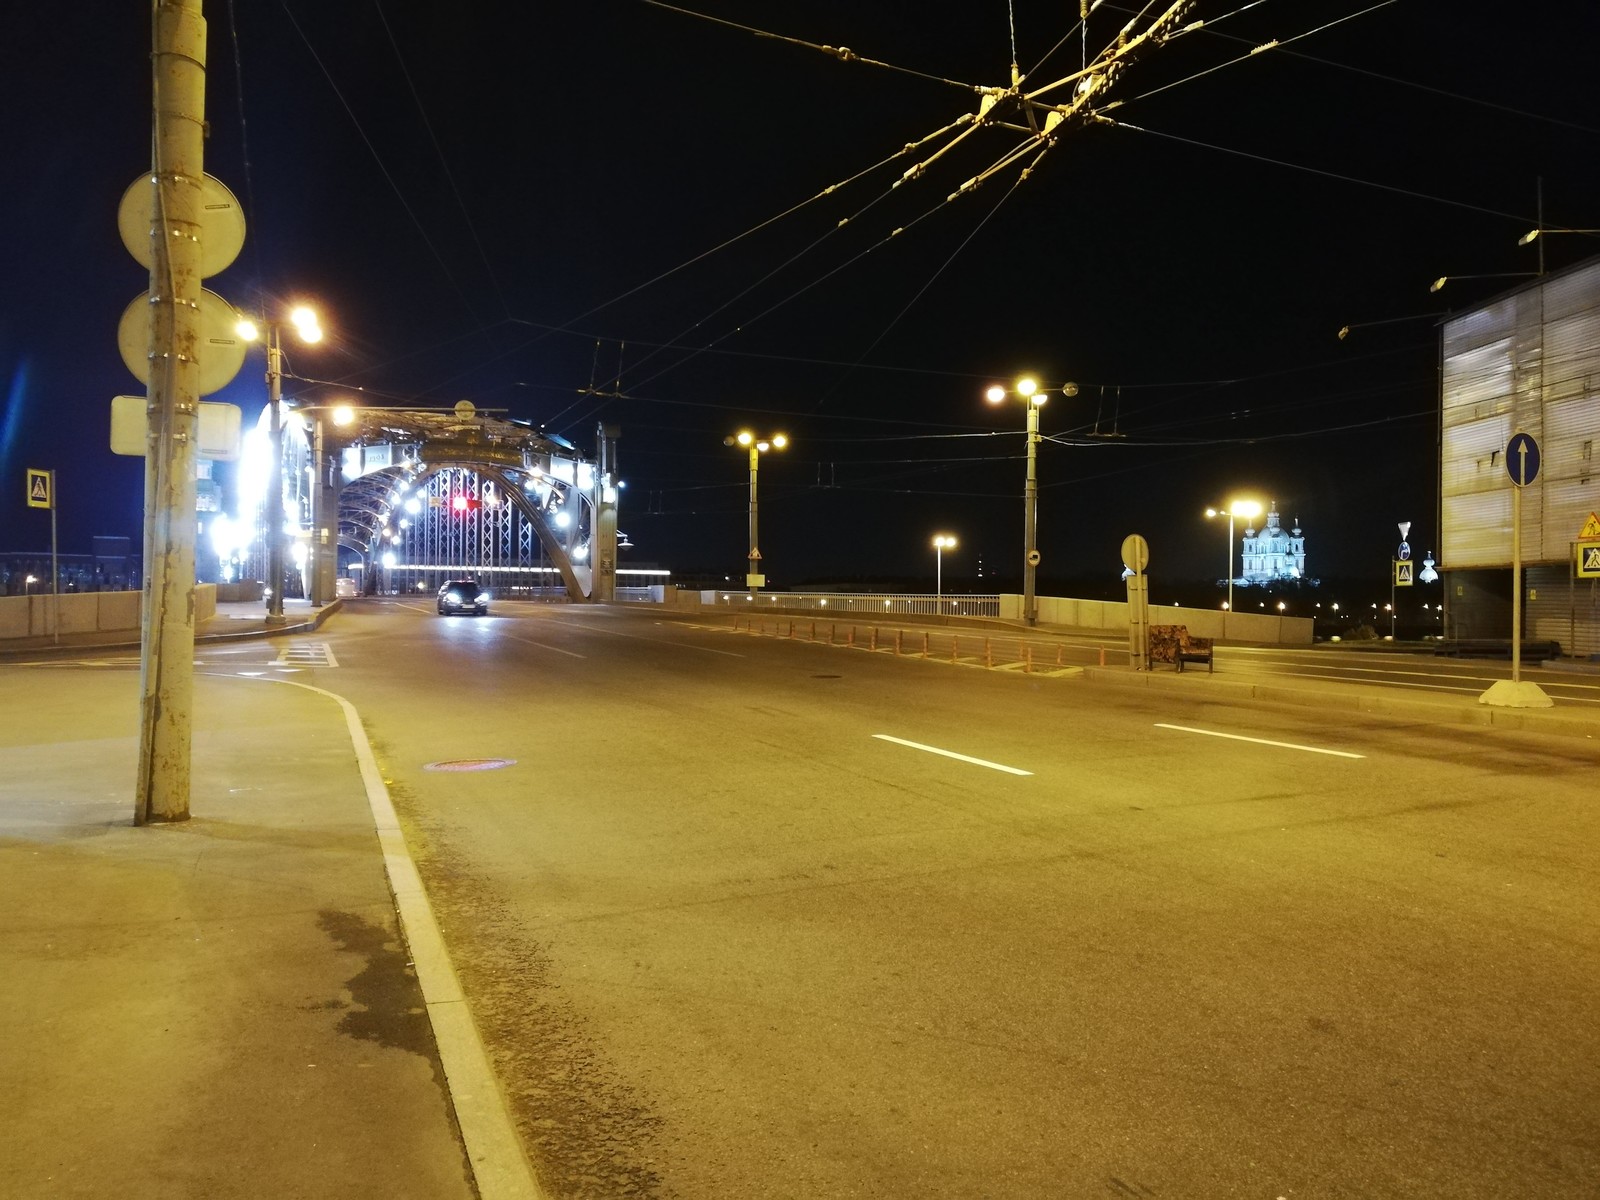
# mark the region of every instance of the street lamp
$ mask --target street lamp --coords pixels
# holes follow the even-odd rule
[[[270,427],[270,465],[267,506],[268,516],[268,596],[266,624],[283,624],[284,528],[282,458],[281,378],[282,374],[281,322],[269,321],[267,325],[267,381],[269,389]],[[305,306],[297,306],[290,311],[288,319],[303,342],[313,344],[321,340],[322,333],[313,310]],[[242,317],[235,329],[246,340],[254,340],[260,335],[257,325]]]
[[[957,545],[957,540],[953,535],[939,534],[932,539],[932,544],[936,551],[936,601],[942,600],[942,554],[945,549],[955,549]]]
[[[1026,623],[1031,626],[1037,622],[1036,594],[1035,590],[1036,570],[1040,557],[1037,547],[1037,485],[1036,462],[1039,437],[1038,412],[1048,396],[1039,390],[1036,379],[1024,376],[1018,379],[1010,390],[999,384],[991,386],[985,394],[990,404],[1003,403],[1009,395],[1019,399],[1026,405],[1026,431],[1025,536],[1023,613]],[[1068,383],[1062,387],[1062,395],[1069,398],[1077,393],[1076,384]]]
[[[1233,611],[1233,594],[1234,574],[1233,570],[1234,536],[1234,523],[1235,517],[1253,520],[1261,514],[1262,510],[1260,503],[1252,500],[1236,500],[1225,509],[1207,508],[1204,513],[1208,519],[1225,514],[1228,518],[1228,550],[1226,564],[1226,573],[1228,582],[1227,611]]]
[[[1450,280],[1472,280],[1481,279],[1524,278],[1537,276],[1541,272],[1515,272],[1511,273],[1499,273],[1447,276],[1440,276],[1430,284],[1429,291],[1434,294],[1442,290]]]
[[[724,445],[738,445],[748,449],[749,477],[749,547],[746,585],[752,591],[764,585],[765,580],[761,570],[761,555],[758,545],[758,472],[760,455],[770,450],[781,450],[788,445],[787,436],[781,433],[766,438],[760,437],[748,430],[742,430],[737,434],[724,439]]]

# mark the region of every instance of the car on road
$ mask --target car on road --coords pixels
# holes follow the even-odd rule
[[[470,613],[485,616],[488,612],[489,592],[481,587],[477,581],[470,579],[458,579],[445,582],[438,591],[437,606],[439,614]]]
[[[335,584],[335,597],[341,599],[358,597],[360,594],[358,584],[354,579],[347,576],[336,577]]]

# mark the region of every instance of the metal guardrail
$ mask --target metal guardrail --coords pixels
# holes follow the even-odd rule
[[[868,593],[821,593],[717,591],[716,605],[753,611],[797,610],[849,614],[985,617],[999,617],[1001,598],[997,595],[922,595]]]
[[[1023,634],[960,632],[945,628],[905,628],[843,618],[766,614],[759,611],[735,616],[731,632],[818,644],[992,669],[1063,674],[1088,665],[1121,665],[1127,661],[1127,647],[1123,639],[1108,639],[1099,645]]]

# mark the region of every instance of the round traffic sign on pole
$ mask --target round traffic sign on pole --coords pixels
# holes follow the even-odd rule
[[[232,192],[218,179],[206,173],[200,181],[200,260],[199,271],[201,278],[208,278],[222,271],[234,262],[245,241],[245,223],[241,207]],[[156,225],[157,179],[147,172],[134,181],[125,191],[118,208],[118,228],[125,247],[139,264],[149,270],[152,265],[151,230]]]
[[[236,376],[244,361],[247,343],[237,330],[237,313],[225,299],[210,290],[201,289],[199,299],[198,395],[209,395],[226,386]],[[118,343],[123,361],[135,378],[148,385],[150,375],[149,348],[152,302],[148,292],[130,303],[119,322]]]
[[[1540,464],[1540,449],[1535,439],[1527,433],[1520,432],[1513,434],[1507,445],[1505,453],[1507,471],[1514,485],[1520,488],[1532,484],[1538,475]]]
[[[1149,549],[1147,541],[1142,535],[1130,534],[1124,540],[1121,546],[1121,556],[1126,568],[1137,574],[1143,574],[1149,562]]]

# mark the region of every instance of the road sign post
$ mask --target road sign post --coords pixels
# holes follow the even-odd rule
[[[28,468],[26,472],[27,503],[29,507],[49,509],[51,528],[51,585],[52,602],[51,622],[54,641],[59,642],[60,612],[55,472],[51,470]]]
[[[1148,578],[1144,573],[1149,563],[1149,548],[1146,538],[1137,534],[1130,534],[1124,539],[1121,548],[1129,609],[1129,650],[1134,670],[1149,670]]]
[[[1512,484],[1512,514],[1511,547],[1513,592],[1511,644],[1512,676],[1510,681],[1498,681],[1480,696],[1480,703],[1510,707],[1551,707],[1553,702],[1538,685],[1521,679],[1522,592],[1521,567],[1521,492],[1538,477],[1541,459],[1539,446],[1531,435],[1519,431],[1510,438],[1505,451],[1506,468]]]

